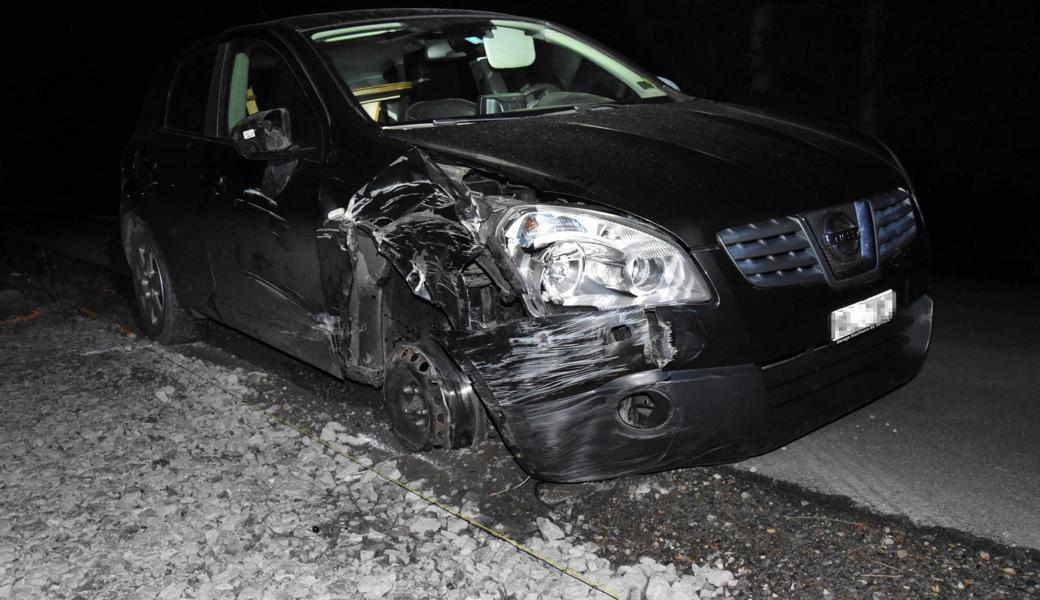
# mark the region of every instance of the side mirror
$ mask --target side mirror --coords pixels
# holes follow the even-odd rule
[[[668,78],[661,76],[657,76],[657,79],[666,86],[672,89],[677,92],[681,92],[680,87],[675,82]]]
[[[236,151],[244,158],[255,160],[268,160],[290,158],[298,154],[292,143],[290,114],[286,108],[277,108],[258,112],[242,119],[230,129],[230,139]]]

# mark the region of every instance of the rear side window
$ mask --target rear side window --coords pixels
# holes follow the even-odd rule
[[[207,109],[210,96],[210,87],[216,55],[216,48],[214,47],[202,52],[188,57],[178,64],[168,97],[165,123],[168,128],[203,134],[205,133]]]

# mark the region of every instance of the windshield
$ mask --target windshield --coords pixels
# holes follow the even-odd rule
[[[540,111],[608,103],[628,103],[667,98],[667,93],[655,81],[582,40],[542,24],[508,20],[464,19],[376,23],[315,32],[310,38],[372,120],[384,125]]]

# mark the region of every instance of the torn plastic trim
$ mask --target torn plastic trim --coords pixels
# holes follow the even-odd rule
[[[706,337],[695,308],[677,307],[653,311],[634,307],[610,311],[577,313],[527,319],[486,330],[445,332],[439,339],[470,378],[507,445],[528,473],[544,475],[558,469],[570,469],[572,452],[580,452],[574,456],[603,451],[632,452],[622,447],[637,436],[666,437],[670,425],[646,431],[634,430],[620,422],[615,407],[593,413],[591,408],[622,399],[597,395],[596,390],[638,373],[655,373],[667,378],[666,366],[684,367],[693,364],[705,347]],[[569,441],[573,435],[558,425],[586,419],[597,420],[602,439],[593,434],[585,441],[593,446],[577,448]],[[646,447],[637,451],[645,455]]]
[[[624,373],[664,368],[674,361],[684,365],[696,358],[704,347],[706,337],[695,308],[671,307],[667,313],[632,307],[611,311],[575,313],[526,319],[483,330],[444,332],[442,341],[460,361],[472,365],[493,395],[497,404],[504,406],[536,403],[548,398],[565,395],[591,387]]]
[[[751,364],[673,372],[653,370],[621,376],[595,389],[550,401],[543,411],[516,411],[511,417],[524,426],[523,469],[542,480],[558,482],[595,481],[715,462],[713,455],[754,453],[763,444],[751,434],[760,428],[766,396],[755,366]],[[669,401],[667,419],[661,424],[649,429],[632,428],[619,417],[618,409],[626,399],[644,394]],[[741,402],[730,407],[733,398],[740,398]]]
[[[348,376],[377,386],[382,383],[385,350],[384,291],[389,273],[397,271],[414,296],[438,308],[451,327],[464,329],[483,325],[472,320],[474,311],[464,275],[467,266],[476,262],[508,299],[512,299],[508,277],[500,271],[491,255],[486,255],[480,232],[486,208],[481,194],[471,194],[461,180],[468,170],[437,164],[420,150],[412,150],[390,163],[383,171],[351,195],[346,205],[332,209],[314,233],[332,253],[322,257],[324,262],[343,260],[324,269],[330,274],[328,283],[341,290],[327,299],[333,305],[338,305],[343,328],[339,357]]]
[[[644,354],[648,362],[654,363],[660,368],[664,368],[675,356],[677,351],[673,344],[671,323],[657,319],[656,312],[652,310],[646,311],[648,334],[648,341],[644,346]]]
[[[795,389],[775,387],[764,375],[760,364],[746,363],[707,367],[704,359],[688,360],[680,353],[666,369],[651,369],[623,375],[590,389],[521,405],[502,406],[500,416],[508,425],[501,430],[525,470],[540,479],[563,482],[590,481],[684,467],[737,461],[773,450],[873,400],[913,378],[923,364],[932,330],[932,301],[926,295],[902,309],[886,348],[898,347],[898,351],[877,353],[878,344],[864,341],[855,354],[815,352],[808,359],[813,366],[800,377]],[[645,393],[671,402],[666,420],[654,428],[632,428],[618,419],[617,408],[628,397]],[[658,319],[670,323],[678,350],[685,351],[683,325],[688,322],[681,314],[659,311]]]

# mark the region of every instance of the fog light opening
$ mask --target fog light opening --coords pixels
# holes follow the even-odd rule
[[[644,393],[631,394],[623,399],[618,404],[618,416],[623,423],[635,429],[651,429],[661,426],[668,418],[670,412],[667,399],[657,394]]]

